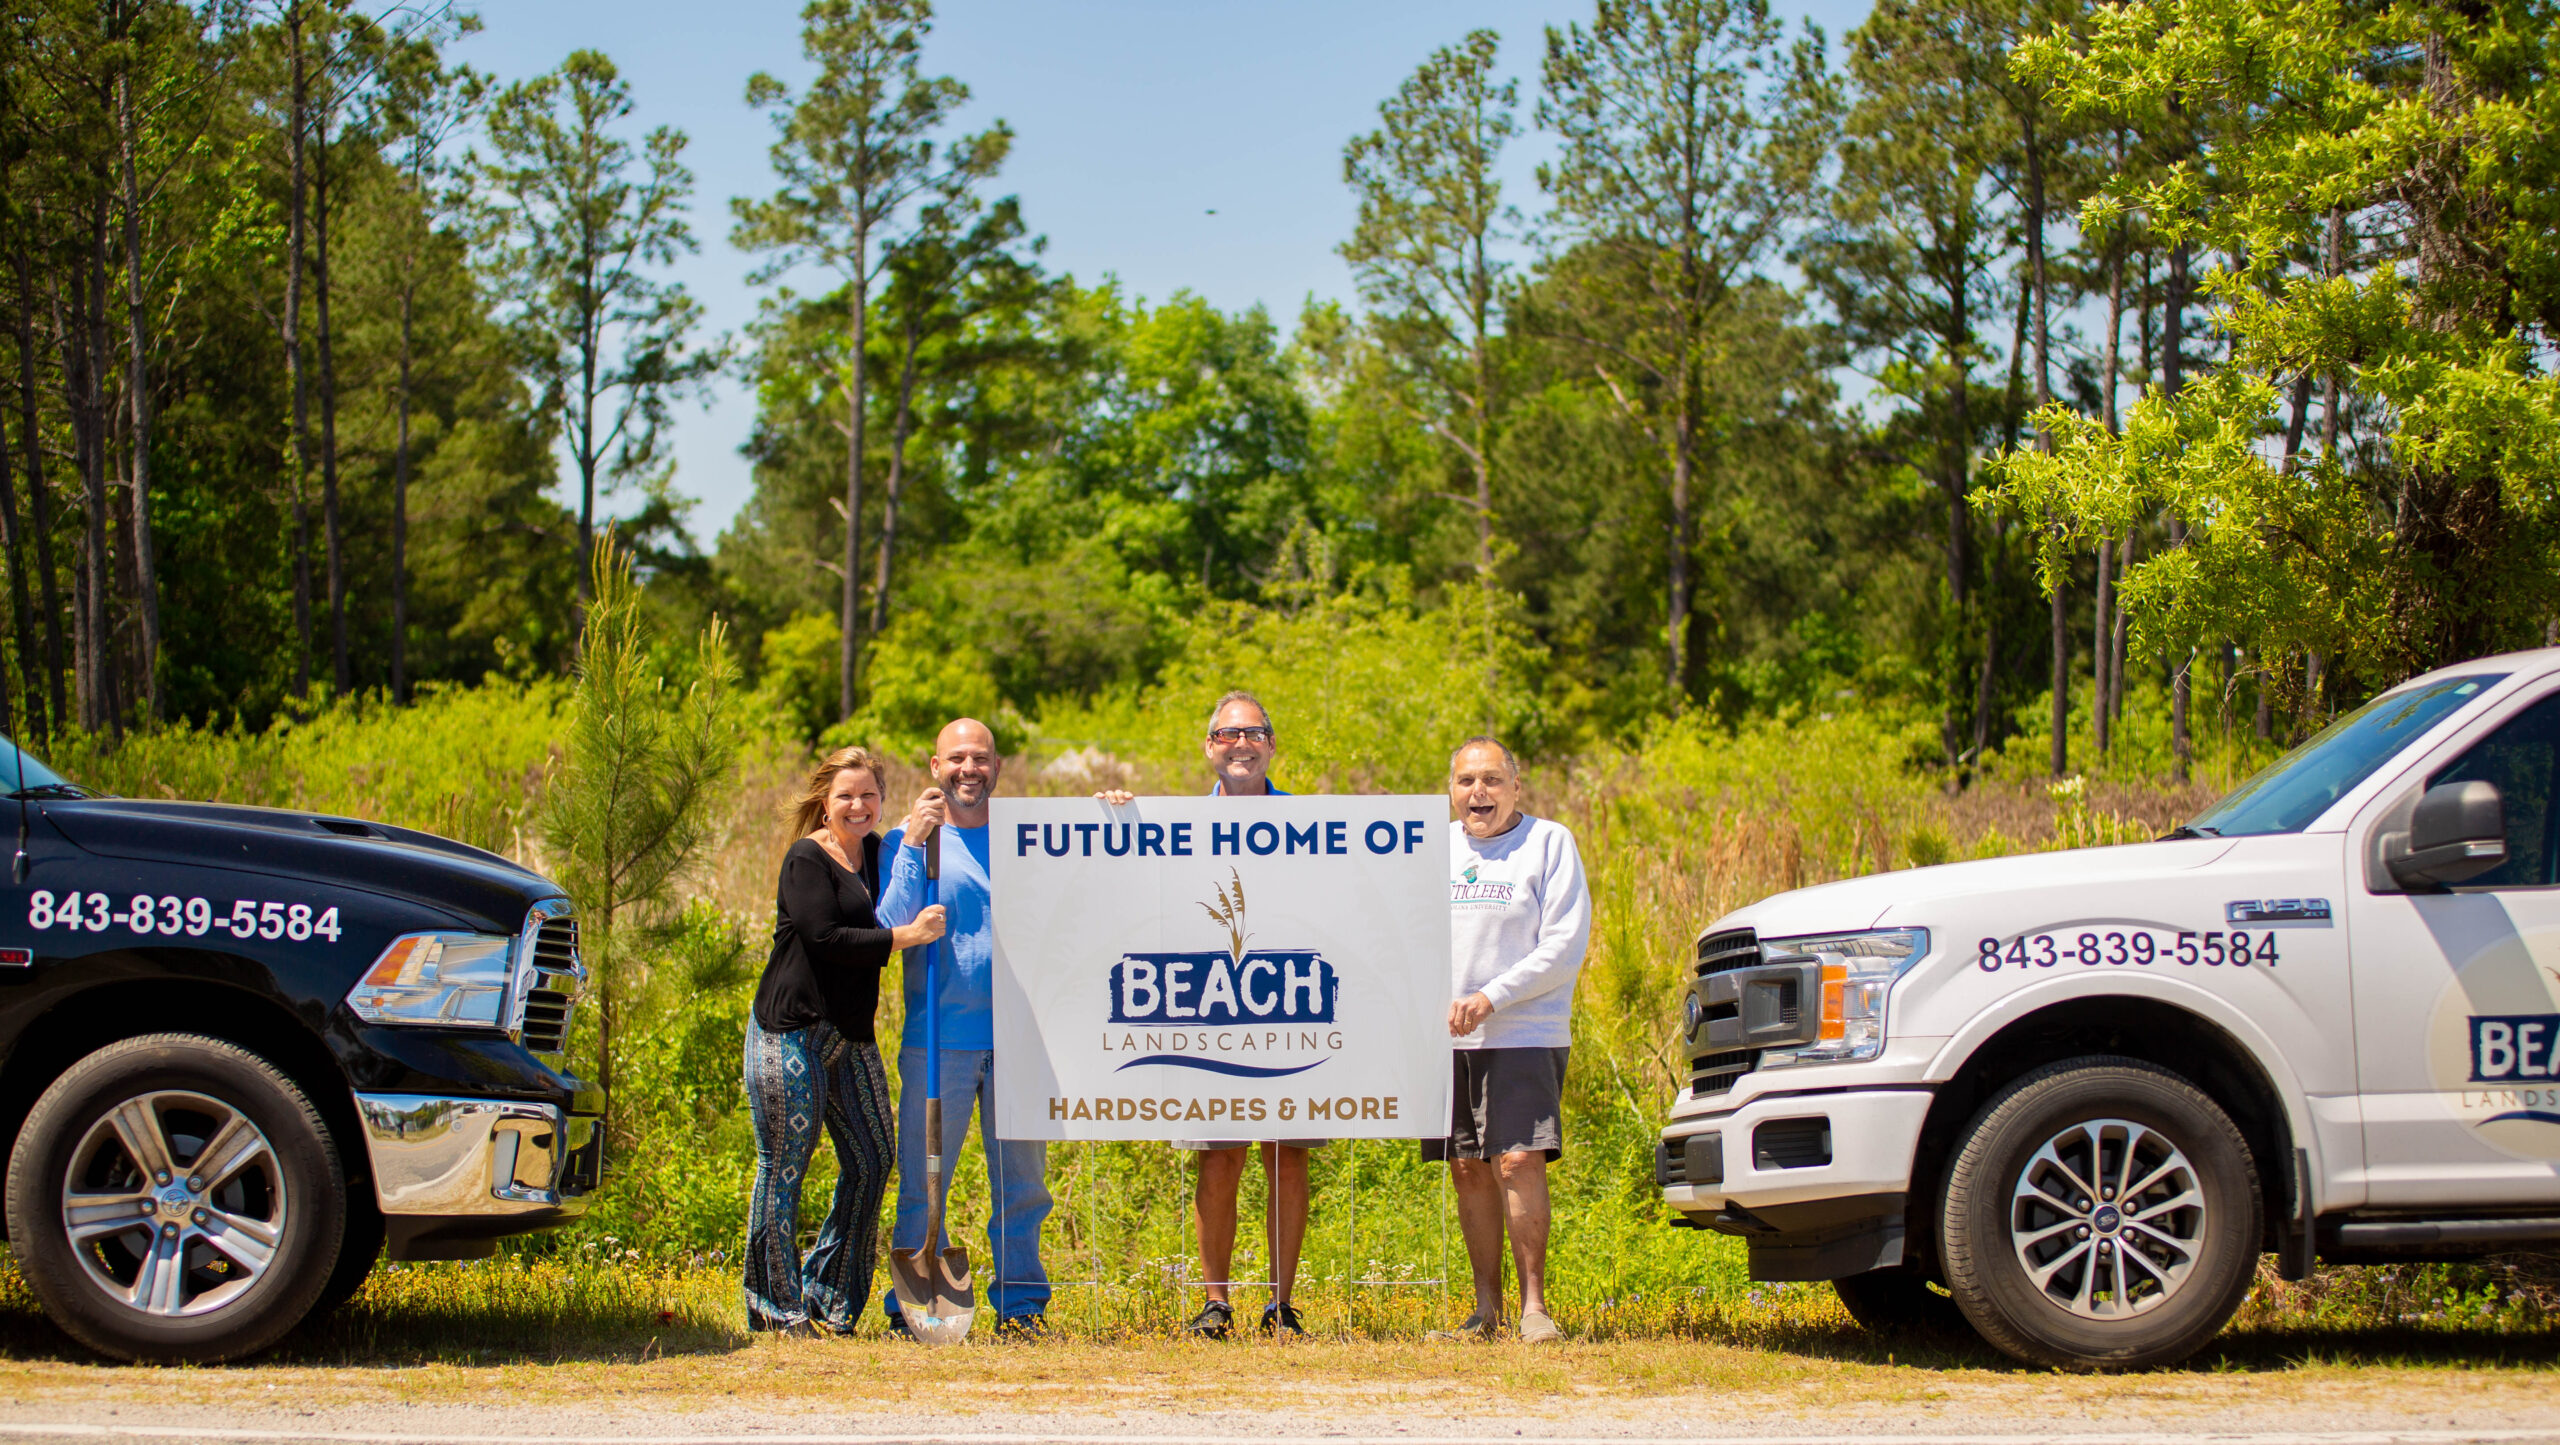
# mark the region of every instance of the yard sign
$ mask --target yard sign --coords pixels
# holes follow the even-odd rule
[[[1115,807],[1090,799],[993,799],[990,831],[997,1134],[1016,1139],[1257,1139],[1444,1136],[1448,1121],[1450,962],[1445,798],[1434,795],[1150,798]]]

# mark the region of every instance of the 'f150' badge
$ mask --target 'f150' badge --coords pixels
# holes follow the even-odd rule
[[[2261,927],[2280,925],[2326,928],[2333,924],[2330,900],[2317,898],[2232,900],[2225,905],[2226,921],[2233,924],[2255,925]]]

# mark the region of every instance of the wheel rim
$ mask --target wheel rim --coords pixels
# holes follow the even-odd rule
[[[2151,1126],[2119,1118],[2078,1122],[2059,1130],[2028,1158],[2013,1187],[2009,1220],[2013,1249],[2031,1287],[2051,1303],[2085,1320],[2114,1321],[2148,1313],[2173,1299],[2194,1275],[2204,1244],[2208,1213],[2197,1171],[2176,1141]]]
[[[89,1280],[109,1298],[141,1315],[182,1319],[218,1311],[251,1290],[269,1269],[282,1238],[290,1201],[277,1154],[265,1134],[239,1109],[202,1093],[170,1090],[137,1095],[113,1107],[89,1128],[73,1153],[62,1191],[62,1219],[69,1241]]]

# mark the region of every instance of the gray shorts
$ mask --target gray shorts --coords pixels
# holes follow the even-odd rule
[[[1237,1140],[1175,1140],[1172,1146],[1179,1150],[1194,1152],[1211,1152],[1245,1148],[1248,1144],[1257,1141]],[[1285,1139],[1273,1141],[1284,1147],[1307,1149],[1323,1147],[1332,1141],[1324,1139]]]
[[[1452,1114],[1448,1139],[1420,1141],[1424,1160],[1490,1160],[1509,1153],[1540,1151],[1550,1163],[1562,1155],[1561,1094],[1569,1053],[1569,1047],[1453,1049]]]

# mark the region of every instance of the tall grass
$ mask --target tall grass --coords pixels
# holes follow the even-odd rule
[[[49,760],[64,776],[104,792],[131,797],[211,800],[343,814],[429,831],[511,856],[524,856],[531,843],[532,808],[559,750],[566,686],[553,678],[518,683],[493,676],[480,686],[422,684],[412,705],[398,708],[376,693],[291,709],[260,732],[234,726],[178,727],[129,734],[117,742],[95,734],[72,734],[56,742]]]
[[[1736,1338],[1841,1326],[1828,1290],[1751,1284],[1738,1241],[1669,1226],[1651,1176],[1652,1144],[1687,1071],[1673,1029],[1691,941],[1720,914],[1765,895],[1859,873],[2157,835],[2273,754],[2246,731],[2202,726],[2195,782],[2166,782],[2166,742],[2137,721],[2108,765],[2060,787],[2042,776],[2043,758],[1992,757],[1964,790],[1915,762],[1935,747],[1929,724],[1872,708],[1752,721],[1730,730],[1683,718],[1619,747],[1532,763],[1527,806],[1574,829],[1591,875],[1596,926],[1577,989],[1563,1156],[1553,1171],[1552,1297],[1570,1328],[1598,1336],[1707,1333]],[[514,1338],[551,1319],[597,1315],[677,1327],[705,1348],[737,1327],[732,1280],[754,1152],[739,1083],[744,1024],[770,933],[781,807],[805,758],[769,735],[749,744],[719,844],[695,871],[686,906],[651,929],[620,1049],[608,1183],[584,1221],[481,1266],[409,1266],[380,1275],[349,1319]],[[1481,661],[1411,618],[1388,611],[1311,616],[1293,629],[1263,621],[1174,668],[1156,692],[1054,706],[1004,777],[1007,794],[1075,794],[1111,784],[1169,793],[1205,789],[1197,722],[1228,684],[1256,685],[1282,731],[1276,777],[1301,788],[1436,790],[1449,746],[1493,721],[1530,726],[1535,699],[1481,699]],[[525,827],[558,745],[560,687],[498,682],[431,692],[405,711],[363,701],[310,710],[261,733],[177,729],[60,750],[65,773],[125,794],[208,797],[357,814],[438,830],[538,863]],[[1450,1322],[1466,1310],[1467,1269],[1441,1167],[1423,1164],[1411,1142],[1369,1141],[1318,1150],[1298,1301],[1319,1330],[1349,1337],[1401,1335]],[[1043,1241],[1058,1326],[1103,1337],[1171,1330],[1201,1299],[1188,1205],[1192,1158],[1157,1143],[1053,1145],[1048,1179],[1057,1203]],[[2548,1288],[2473,1272],[2325,1272],[2314,1288],[2264,1285],[2248,1316],[2262,1330],[2292,1321],[2463,1318],[2526,1330],[2548,1326]],[[951,1231],[985,1259],[986,1172],[974,1134],[958,1163]],[[1264,1279],[1262,1171],[1249,1169],[1235,1274]],[[834,1169],[822,1150],[804,1207],[809,1229],[826,1209]],[[902,760],[885,780],[893,818],[924,780]],[[893,1042],[903,1021],[891,988],[877,1029]],[[1398,652],[1458,659],[1397,672]],[[2092,762],[2083,716],[2074,754]]]

